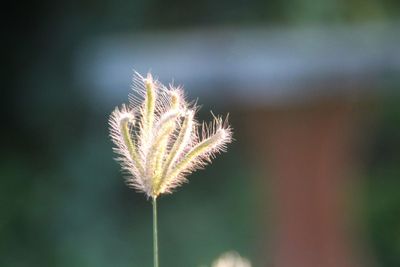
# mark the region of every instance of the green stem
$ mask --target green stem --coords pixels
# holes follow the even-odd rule
[[[154,267],[159,267],[158,250],[158,241],[157,222],[157,198],[155,197],[154,196],[152,200],[153,206],[153,247]]]

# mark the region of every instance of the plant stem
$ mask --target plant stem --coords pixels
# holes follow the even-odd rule
[[[158,250],[158,244],[157,219],[157,198],[155,197],[152,198],[153,210],[153,247],[154,267],[159,267]]]

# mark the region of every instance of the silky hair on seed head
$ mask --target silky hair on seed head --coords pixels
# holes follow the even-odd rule
[[[213,115],[213,120],[209,123],[198,123],[195,117],[198,107],[194,104],[190,104],[185,100],[183,88],[171,86],[167,87],[158,81],[149,73],[144,77],[135,72],[133,80],[133,92],[129,97],[129,105],[124,104],[114,109],[109,119],[110,131],[110,136],[115,146],[114,150],[118,155],[117,160],[121,165],[128,185],[154,199],[161,194],[172,193],[174,189],[186,182],[186,177],[194,171],[205,166],[219,153],[226,150],[226,145],[232,141],[232,130],[226,119]]]

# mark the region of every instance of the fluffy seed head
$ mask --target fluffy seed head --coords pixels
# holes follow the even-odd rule
[[[209,124],[204,123],[200,125],[195,119],[195,114],[197,107],[186,102],[182,88],[171,86],[167,87],[155,80],[150,73],[145,78],[136,72],[133,81],[133,93],[130,97],[130,104],[115,108],[110,117],[110,136],[115,145],[114,150],[118,155],[117,159],[121,164],[123,170],[126,175],[127,184],[133,188],[145,193],[149,197],[155,198],[164,193],[169,193],[186,181],[186,176],[195,170],[203,167],[213,159],[216,154],[226,149],[226,145],[232,141],[232,131],[227,121],[213,115],[213,121]]]

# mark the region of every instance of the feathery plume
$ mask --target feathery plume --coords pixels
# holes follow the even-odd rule
[[[190,104],[185,100],[182,87],[165,86],[153,78],[150,73],[145,78],[136,72],[133,81],[133,93],[130,97],[130,104],[117,107],[112,113],[109,121],[111,138],[115,146],[114,151],[119,155],[117,159],[120,163],[127,176],[126,180],[128,185],[154,199],[161,194],[169,193],[186,181],[186,176],[196,170],[203,167],[213,159],[218,152],[225,151],[226,145],[232,141],[232,131],[227,121],[213,115],[213,121],[208,124],[202,123],[201,125],[195,120],[196,105]]]

